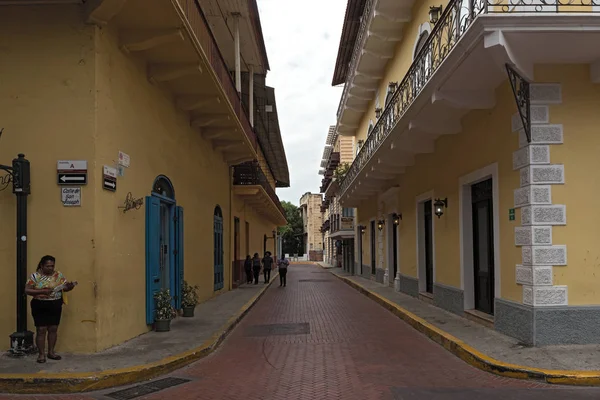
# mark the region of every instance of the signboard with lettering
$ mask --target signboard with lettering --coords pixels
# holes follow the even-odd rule
[[[353,217],[341,217],[341,221],[340,228],[342,230],[353,230],[354,228],[354,223],[353,225],[354,219]]]
[[[87,185],[87,161],[81,160],[59,160],[57,163],[57,185]]]
[[[103,189],[110,191],[115,192],[117,188],[117,169],[112,167],[104,165],[103,168],[103,175],[102,184]]]
[[[127,154],[121,151],[119,151],[119,159],[118,163],[119,165],[124,167],[127,168],[130,166],[130,156]]]
[[[81,187],[61,187],[61,199],[63,206],[68,207],[77,207],[81,206]]]

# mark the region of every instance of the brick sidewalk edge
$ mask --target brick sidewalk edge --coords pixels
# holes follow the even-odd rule
[[[582,370],[558,370],[542,369],[502,362],[482,353],[450,334],[440,329],[414,314],[391,301],[375,293],[346,277],[331,273],[335,276],[364,295],[373,300],[387,309],[407,323],[412,327],[425,335],[465,362],[478,369],[504,377],[527,380],[543,381],[550,384],[555,384],[579,386],[600,386],[600,371]]]
[[[101,390],[119,386],[127,385],[154,378],[161,375],[167,374],[199,360],[215,351],[228,335],[263,295],[280,273],[276,273],[268,284],[253,297],[212,336],[200,346],[182,353],[154,362],[125,368],[111,370],[91,372],[67,373],[4,374],[0,374],[0,393],[19,394],[56,394],[77,393]]]

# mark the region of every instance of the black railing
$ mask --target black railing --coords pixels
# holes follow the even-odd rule
[[[274,188],[272,187],[258,162],[247,162],[234,166],[234,172],[233,185],[261,185],[265,191],[284,217],[287,216],[276,193]]]
[[[341,194],[343,195],[380,146],[397,124],[443,62],[479,15],[486,14],[544,13],[600,13],[600,0],[451,0],[436,23],[423,47],[417,55],[403,79],[398,86],[387,105],[381,114],[341,183]],[[355,72],[356,63],[354,54],[346,86]],[[370,18],[370,10],[366,5],[364,19]],[[356,46],[363,46],[362,40],[357,39]],[[366,22],[361,23],[361,31],[365,28]],[[346,89],[341,101],[345,103]]]

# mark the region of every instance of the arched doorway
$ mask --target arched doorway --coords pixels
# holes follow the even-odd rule
[[[155,306],[154,295],[161,290],[169,290],[174,299],[174,305],[177,309],[181,308],[181,290],[184,276],[183,229],[183,207],[177,206],[174,188],[170,180],[165,175],[160,175],[154,181],[151,191],[151,195],[146,197],[146,316],[147,324],[153,324]]]
[[[214,210],[214,291],[223,289],[224,285],[224,268],[223,253],[224,255],[223,246],[223,215],[220,206],[217,205]]]

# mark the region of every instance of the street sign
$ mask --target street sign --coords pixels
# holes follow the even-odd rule
[[[81,187],[62,187],[61,190],[61,199],[63,206],[68,207],[74,207],[81,206]]]
[[[103,168],[103,189],[115,192],[117,188],[117,169],[106,165]]]
[[[121,151],[119,151],[119,159],[118,164],[121,166],[128,168],[130,165],[130,156],[127,154]]]
[[[58,185],[87,185],[87,173],[62,173],[58,172]]]
[[[87,161],[83,160],[59,160],[57,163],[57,185],[87,185]]]

